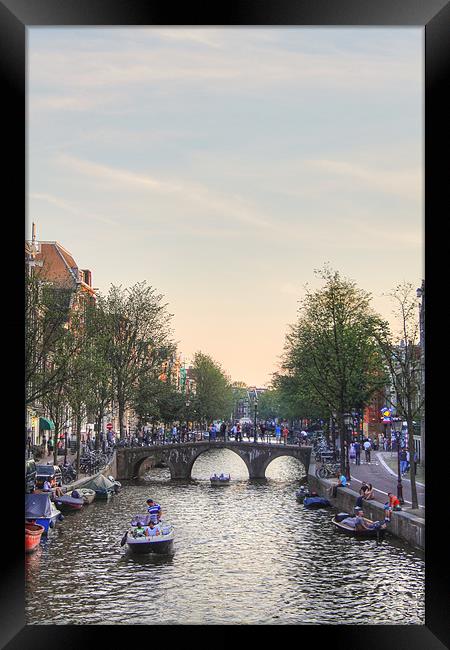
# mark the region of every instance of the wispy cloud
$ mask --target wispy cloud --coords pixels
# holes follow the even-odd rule
[[[325,174],[332,177],[339,177],[341,183],[343,178],[348,183],[347,187],[352,185],[356,189],[360,187],[373,189],[384,193],[395,194],[407,199],[420,200],[423,192],[423,175],[421,169],[408,169],[383,171],[357,164],[339,160],[316,159],[304,162],[305,166],[318,171],[323,179]]]
[[[190,182],[174,180],[163,180],[147,175],[96,163],[64,154],[60,154],[59,159],[60,163],[69,167],[81,174],[88,177],[92,181],[96,179],[106,182],[111,189],[130,190],[141,189],[166,195],[175,195],[185,201],[193,202],[206,210],[215,212],[233,218],[241,223],[262,228],[273,228],[277,226],[266,217],[262,217],[257,209],[248,201],[237,195],[231,196],[220,196],[216,193],[201,185]]]
[[[31,192],[28,197],[32,200],[42,201],[55,206],[65,211],[77,216],[82,216],[85,218],[92,219],[110,225],[119,225],[118,222],[106,217],[89,211],[82,207],[78,207],[67,201],[49,194]]]

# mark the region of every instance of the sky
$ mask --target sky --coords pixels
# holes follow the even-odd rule
[[[143,27],[89,28],[28,27],[27,150],[27,238],[31,238],[31,222],[36,224],[38,241],[57,241],[73,255],[79,267],[92,270],[93,285],[106,295],[111,284],[127,287],[144,280],[165,296],[178,349],[188,363],[198,349],[214,358],[233,380],[264,387],[279,366],[288,325],[296,321],[306,285],[312,289],[323,286],[314,271],[326,264],[370,293],[374,309],[390,320],[393,306],[385,294],[405,280],[419,287],[423,278],[424,248],[423,109],[424,103],[423,28],[263,28]]]

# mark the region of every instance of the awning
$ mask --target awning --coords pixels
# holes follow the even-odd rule
[[[55,428],[54,422],[50,419],[48,418],[40,417],[39,420],[39,428],[42,430],[54,430]]]

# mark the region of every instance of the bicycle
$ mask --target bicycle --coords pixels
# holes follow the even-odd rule
[[[336,477],[340,469],[340,464],[337,462],[333,462],[324,460],[320,467],[316,468],[315,473],[316,477],[324,479],[327,478],[331,478]]]

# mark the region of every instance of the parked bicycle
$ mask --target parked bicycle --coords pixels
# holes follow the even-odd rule
[[[339,472],[340,468],[340,464],[337,462],[324,460],[320,466],[316,468],[315,473],[318,478],[332,478],[336,477]]]

